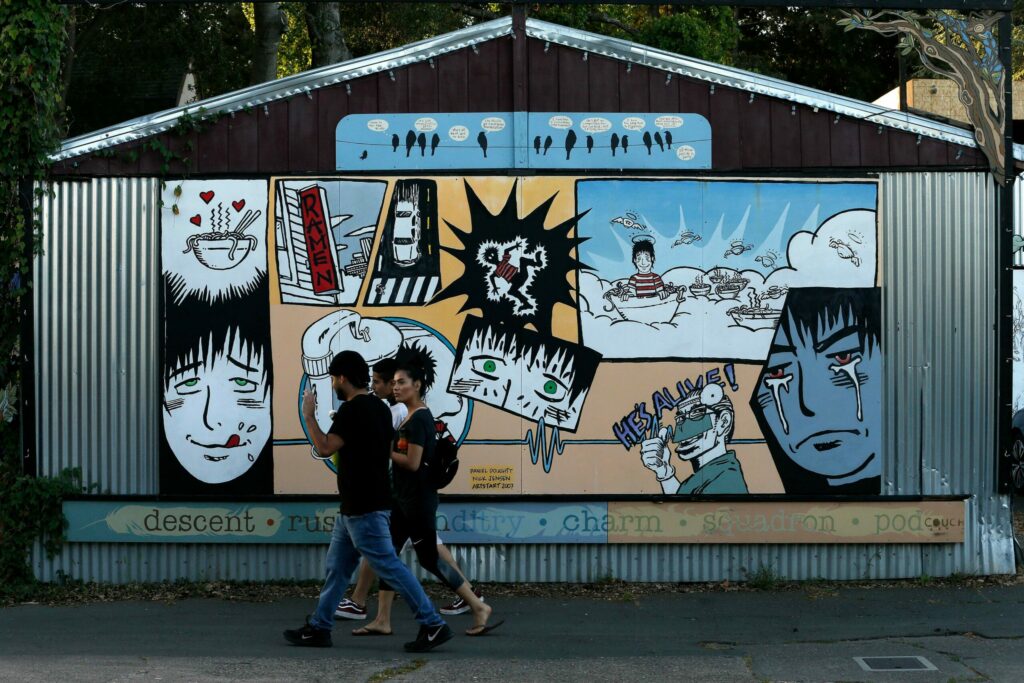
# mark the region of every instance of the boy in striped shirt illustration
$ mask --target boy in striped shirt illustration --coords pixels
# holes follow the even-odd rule
[[[665,287],[661,277],[652,271],[655,260],[653,241],[645,239],[639,239],[633,242],[632,259],[637,271],[634,275],[630,276],[626,292],[622,294],[622,299],[625,300],[632,296],[639,298],[645,298],[657,296],[664,300],[671,294]]]

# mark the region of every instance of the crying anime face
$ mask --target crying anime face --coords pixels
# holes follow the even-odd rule
[[[210,339],[169,368],[165,380],[163,411],[164,430],[170,448],[183,467],[196,479],[212,485],[227,482],[245,474],[259,456],[271,435],[270,399],[265,360],[261,352],[236,334],[229,334],[230,342],[219,347]]]
[[[876,321],[866,321],[858,315],[858,308],[849,304],[849,298],[870,290],[849,290],[828,296],[822,291],[792,290],[758,385],[755,397],[758,409],[783,454],[804,470],[826,478],[829,486],[838,486],[881,475],[881,355]],[[815,304],[816,308],[808,313],[800,310],[803,304]],[[867,305],[859,313],[877,310]]]
[[[490,404],[534,421],[544,420],[546,425],[576,430],[589,384],[593,378],[599,356],[590,350],[553,339],[541,340],[539,335],[526,330],[514,330],[467,323],[460,343],[461,349],[449,383],[450,392]]]

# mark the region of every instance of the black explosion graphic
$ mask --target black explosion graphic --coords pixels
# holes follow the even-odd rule
[[[469,183],[465,181],[472,230],[464,230],[444,220],[462,244],[462,249],[440,247],[460,260],[464,266],[464,273],[435,296],[433,302],[461,296],[466,298],[459,312],[475,309],[481,310],[488,321],[524,327],[529,323],[542,335],[551,336],[553,309],[557,303],[575,306],[567,275],[577,270],[593,270],[574,257],[579,245],[587,239],[570,235],[587,210],[549,229],[545,229],[544,224],[557,192],[524,217],[519,219],[516,200],[518,183],[514,184],[503,208],[496,214],[491,214]],[[490,279],[501,272],[495,258],[499,250],[488,245],[507,245],[516,244],[521,253],[543,252],[543,265],[525,266],[526,259],[511,264],[509,271],[520,271],[515,275],[510,275],[513,286],[516,275],[531,277],[522,291],[536,302],[525,316],[523,306],[512,297],[506,296],[497,300],[488,296]]]

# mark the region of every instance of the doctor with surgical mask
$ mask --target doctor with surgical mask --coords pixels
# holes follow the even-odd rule
[[[739,462],[734,451],[728,449],[727,444],[733,435],[735,416],[732,404],[720,384],[710,384],[689,394],[678,406],[674,427],[665,427],[659,430],[656,436],[641,443],[641,459],[644,466],[654,472],[665,494],[678,495],[723,494],[748,493]],[[675,474],[669,442],[675,444],[675,453],[681,459],[690,463],[694,473],[682,482]]]

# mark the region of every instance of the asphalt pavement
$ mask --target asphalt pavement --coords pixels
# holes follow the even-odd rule
[[[0,681],[522,681],[877,681],[881,682],[1024,681],[1024,585],[982,585],[968,582],[943,586],[849,587],[809,584],[790,590],[675,592],[632,598],[627,587],[612,599],[564,596],[488,598],[505,625],[483,638],[462,636],[471,619],[466,615],[447,618],[459,636],[429,654],[404,654],[402,643],[415,637],[416,627],[405,602],[395,603],[394,637],[352,638],[349,628],[362,622],[339,622],[331,649],[297,648],[284,642],[282,629],[299,627],[314,603],[296,598],[261,603],[196,598],[171,602],[111,602],[66,606],[20,605],[0,610]],[[865,668],[903,667],[895,671],[870,671]]]

